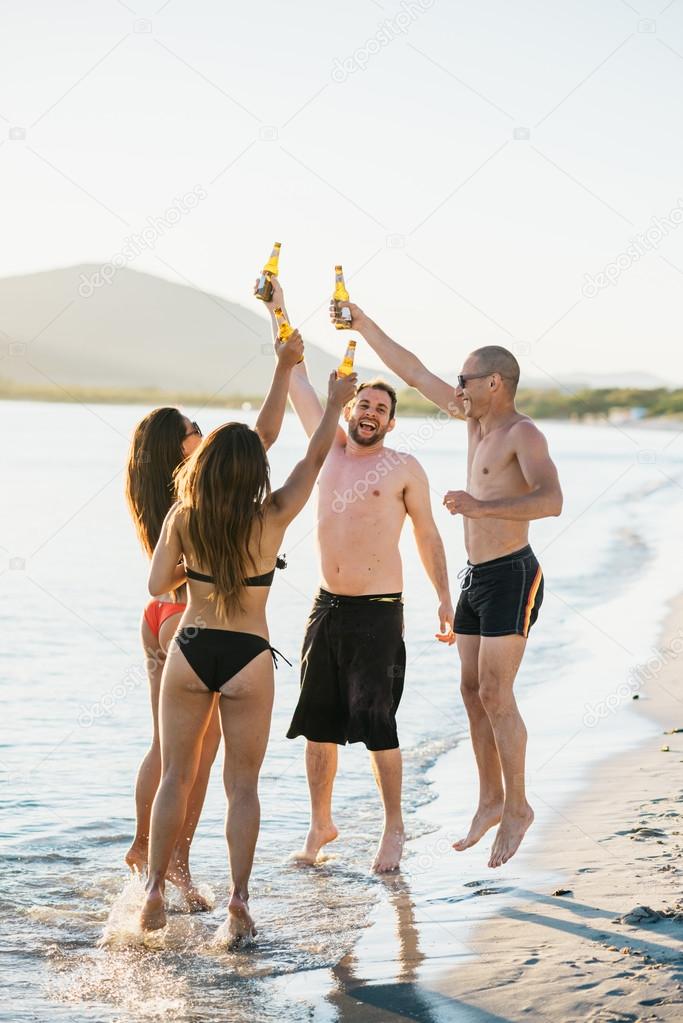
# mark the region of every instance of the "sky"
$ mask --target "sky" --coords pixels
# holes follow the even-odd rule
[[[2,277],[121,257],[132,268],[201,287],[250,306],[252,283],[276,239],[282,242],[281,273],[291,316],[309,340],[335,352],[340,342],[326,316],[335,263],[342,262],[352,299],[438,373],[457,371],[467,350],[486,344],[500,343],[514,351],[530,377],[641,370],[683,384],[680,302],[683,275],[683,140],[679,116],[683,97],[683,0],[636,1],[373,0],[222,3],[217,0],[32,0],[0,0],[0,205]],[[126,244],[147,228],[145,246]]]

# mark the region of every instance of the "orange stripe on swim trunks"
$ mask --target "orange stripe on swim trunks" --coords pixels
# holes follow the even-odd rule
[[[535,577],[531,587],[525,611],[524,627],[523,632],[525,638],[528,634],[529,625],[531,615],[535,601],[536,596],[542,577],[542,568],[539,566]]]

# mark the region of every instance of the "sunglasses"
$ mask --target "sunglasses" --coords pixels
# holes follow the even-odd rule
[[[192,420],[191,425],[192,429],[184,435],[184,440],[196,434],[201,439],[203,435],[198,423]]]
[[[479,374],[459,374],[457,377],[458,385],[460,389],[464,389],[466,385],[470,380],[481,379],[491,376],[491,373],[481,373]]]

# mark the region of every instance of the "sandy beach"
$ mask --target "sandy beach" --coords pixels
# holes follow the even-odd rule
[[[517,875],[514,885],[500,887],[500,877],[489,871],[486,880],[464,882],[471,892],[469,900],[451,899],[450,913],[439,915],[433,901],[402,893],[398,882],[384,908],[375,915],[374,960],[359,948],[339,976],[341,1018],[369,1023],[398,1020],[513,1021],[532,1019],[562,1021],[596,1020],[617,1023],[679,1020],[683,1011],[683,893],[681,889],[683,832],[683,731],[683,702],[679,641],[683,624],[683,597],[671,609],[661,639],[662,664],[639,692],[638,710],[656,724],[646,743],[603,762],[568,805],[539,824],[509,868]],[[447,831],[431,839],[438,852],[434,868],[443,877]],[[385,954],[394,928],[400,932],[394,955]],[[479,906],[487,901],[485,920]]]

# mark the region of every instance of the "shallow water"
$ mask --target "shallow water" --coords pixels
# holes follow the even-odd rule
[[[160,1020],[230,1019],[340,1019],[335,993],[349,978],[349,952],[372,945],[377,906],[395,901],[397,889],[367,873],[382,820],[366,754],[359,746],[342,751],[334,807],[342,835],[321,867],[303,872],[286,862],[305,834],[308,805],[301,742],[283,739],[297,691],[297,657],[317,574],[312,501],[291,529],[285,544],[289,567],[277,576],[269,606],[271,641],[296,663],[280,666],[271,741],[261,780],[263,821],[252,885],[252,904],[261,933],[254,950],[231,954],[220,940],[228,888],[220,768],[217,764],[192,853],[195,877],[216,902],[213,912],[196,917],[173,912],[167,933],[142,941],[135,925],[141,886],[121,866],[133,824],[132,784],[150,732],[147,689],[136,629],[145,599],[146,568],[124,508],[122,472],[130,433],[144,409],[121,407],[0,402],[0,427],[13,441],[5,455],[12,499],[3,503],[0,539],[5,600],[0,608],[4,682],[0,691],[2,810],[0,936],[4,965],[1,1019]],[[547,424],[547,434],[565,486],[563,518],[534,524],[531,537],[545,569],[546,597],[518,683],[519,698],[530,725],[531,775],[553,775],[555,750],[567,741],[584,768],[611,744],[630,741],[639,726],[625,714],[608,730],[586,726],[586,705],[606,700],[651,652],[666,600],[678,590],[683,442],[673,433]],[[409,842],[403,884],[411,897],[443,924],[456,907],[485,904],[465,883],[478,878],[481,865],[434,870],[435,859],[449,865],[446,851],[429,845],[437,824],[428,811],[441,759],[467,732],[458,693],[455,652],[435,643],[436,603],[407,529],[403,539],[406,585],[407,686],[398,721],[405,755]],[[465,486],[464,433],[460,424],[409,419],[400,424],[391,441],[414,452],[428,471],[453,581],[464,560],[460,526],[439,505],[444,490]],[[281,482],[304,448],[303,432],[290,416],[271,457],[274,486]],[[446,792],[454,817],[465,820],[476,795],[453,781]],[[231,416],[216,410],[186,410],[206,430]],[[411,932],[403,900],[396,909],[404,937]],[[253,421],[254,413],[237,412],[233,417]],[[448,941],[442,926],[435,943]]]

